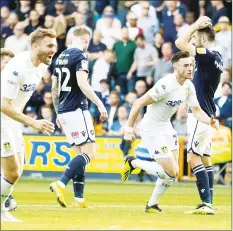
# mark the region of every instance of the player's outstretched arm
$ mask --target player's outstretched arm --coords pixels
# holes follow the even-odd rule
[[[104,106],[102,102],[95,93],[93,89],[88,82],[88,74],[84,71],[77,71],[76,74],[77,82],[79,87],[86,97],[90,100],[97,106],[100,113],[100,119],[101,121],[105,121],[106,120],[108,116],[107,111]]]
[[[192,106],[194,107],[190,107],[195,118],[203,123],[208,124],[206,125],[211,125],[212,127],[217,129],[218,131],[219,127],[219,122],[216,118],[215,120],[213,115],[210,117],[202,110],[200,106]]]
[[[54,132],[54,124],[46,120],[36,120],[30,117],[25,115],[20,111],[15,108],[12,104],[12,99],[8,99],[4,97],[2,98],[1,107],[1,112],[3,113],[14,120],[15,120],[28,126],[30,126],[39,131],[42,132],[47,135],[50,135],[50,133]]]
[[[202,16],[193,24],[186,30],[186,32],[181,35],[175,42],[176,45],[178,49],[179,49],[182,51],[188,51],[191,56],[195,56],[195,49],[194,45],[191,44],[190,41],[194,32],[199,29],[201,29],[213,25],[211,24],[211,20],[210,18],[206,16]]]
[[[152,104],[154,101],[151,96],[147,93],[145,94],[141,97],[135,101],[131,109],[129,116],[127,125],[128,125],[126,129],[125,128],[125,133],[124,138],[125,140],[131,142],[135,141],[135,136],[133,131],[133,127],[136,120],[137,119],[142,108],[145,106]]]

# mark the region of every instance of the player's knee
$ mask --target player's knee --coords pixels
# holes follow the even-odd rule
[[[14,183],[19,179],[22,174],[22,171],[19,169],[15,169],[13,170],[12,170],[8,172],[4,173],[4,177],[11,182]]]
[[[196,166],[194,165],[200,164],[201,160],[202,159],[198,156],[192,153],[188,153],[187,158],[187,163],[191,165],[192,166]]]

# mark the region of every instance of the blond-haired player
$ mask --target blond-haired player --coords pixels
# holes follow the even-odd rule
[[[107,117],[107,112],[101,100],[97,96],[88,81],[88,62],[86,54],[90,38],[90,33],[85,27],[81,27],[74,30],[72,40],[72,45],[60,54],[56,62],[56,66],[53,73],[53,79],[52,90],[54,106],[56,110],[58,118],[58,123],[64,131],[69,142],[77,156],[72,159],[64,172],[58,181],[51,183],[50,188],[56,195],[57,200],[62,207],[67,207],[64,197],[65,186],[72,180],[73,181],[74,195],[75,199],[74,204],[83,207],[87,207],[87,204],[84,199],[85,167],[94,157],[96,152],[94,128],[90,114],[88,110],[88,103],[87,98],[97,105],[100,115],[100,120],[104,121]]]
[[[0,54],[1,60],[0,64],[1,66],[1,71],[3,70],[6,65],[14,56],[13,52],[8,49],[4,48],[1,48]]]
[[[1,163],[3,175],[1,177],[1,221],[15,222],[19,221],[7,212],[4,206],[4,203],[7,197],[12,193],[14,185],[21,175],[23,170],[24,154],[24,143],[20,123],[22,123],[48,135],[54,131],[54,125],[50,122],[46,120],[36,120],[23,114],[23,110],[25,105],[30,98],[47,69],[57,48],[56,35],[53,30],[43,29],[39,28],[30,35],[30,51],[23,52],[17,55],[8,62],[1,74],[1,156]]]
[[[146,212],[161,212],[161,210],[158,206],[158,201],[161,195],[163,195],[178,173],[179,169],[178,165],[179,151],[178,136],[171,123],[170,120],[172,116],[177,110],[181,103],[186,102],[192,110],[195,117],[204,123],[212,126],[218,128],[219,122],[212,117],[210,118],[200,107],[196,96],[195,89],[191,81],[193,69],[193,62],[188,52],[177,52],[172,59],[174,73],[169,74],[158,81],[153,88],[135,102],[131,110],[128,121],[128,127],[126,130],[124,138],[128,141],[135,141],[135,136],[133,130],[134,123],[139,114],[140,110],[145,106],[147,106],[147,111],[140,125],[140,134],[142,139],[143,145],[148,151],[151,157],[156,162],[152,162],[135,159],[132,155],[126,158],[124,171],[122,173],[122,180],[127,180],[131,172],[136,168],[140,168],[144,170],[148,173],[158,177],[155,188],[149,201],[146,207]],[[206,207],[204,208],[207,213],[212,214],[213,212],[212,208]]]

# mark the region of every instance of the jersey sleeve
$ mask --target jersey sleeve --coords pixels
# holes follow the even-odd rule
[[[168,95],[170,94],[170,87],[163,82],[165,81],[161,81],[162,79],[158,81],[148,92],[148,93],[155,102],[156,102],[164,98]]]
[[[77,57],[76,66],[76,72],[79,71],[84,71],[88,73],[89,73],[88,65],[88,61],[87,57],[86,57],[83,55],[81,55],[78,59]]]
[[[189,87],[189,91],[188,95],[186,99],[186,104],[187,102],[188,106],[192,107],[193,106],[199,106],[199,103],[196,95],[196,91],[194,86],[192,82],[190,81]]]
[[[215,59],[215,54],[211,51],[209,49],[203,48],[195,48],[195,61],[197,61],[205,63],[212,61]]]
[[[20,88],[20,74],[18,70],[17,69],[17,64],[13,61],[15,60],[11,60],[7,65],[3,71],[1,76],[3,83],[2,93],[2,97],[4,97],[8,99],[13,99],[17,98]]]

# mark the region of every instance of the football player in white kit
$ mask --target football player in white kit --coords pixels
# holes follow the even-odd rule
[[[6,65],[14,56],[13,51],[12,53],[9,49],[3,48],[1,48],[0,56],[1,58],[0,62],[1,68],[1,72],[2,72]],[[17,204],[15,200],[12,196],[13,195],[9,195],[9,196],[5,202],[5,208],[10,211],[14,211],[17,207]]]
[[[20,123],[22,123],[48,135],[52,132],[54,132],[54,125],[50,122],[46,120],[36,120],[23,114],[23,110],[25,105],[41,80],[48,67],[57,48],[56,35],[53,30],[43,29],[39,28],[31,34],[30,47],[30,51],[23,52],[12,58],[1,73],[1,155],[1,165],[2,169],[1,182],[1,221],[15,222],[19,221],[6,211],[4,204],[7,197],[12,193],[14,185],[21,175],[23,170],[24,156],[24,143]]]
[[[216,128],[219,126],[219,122],[212,117],[210,118],[200,107],[196,95],[194,87],[191,81],[193,69],[193,62],[188,52],[177,52],[172,59],[174,73],[167,75],[159,80],[147,93],[134,102],[128,120],[128,126],[125,132],[124,139],[132,143],[135,139],[134,131],[133,127],[136,119],[144,106],[147,106],[147,111],[141,122],[140,129],[140,133],[144,147],[148,150],[150,155],[155,161],[155,162],[146,161],[137,159],[133,156],[127,156],[125,162],[124,171],[121,173],[123,182],[127,180],[130,174],[136,167],[144,170],[148,173],[158,177],[155,188],[149,201],[146,207],[146,212],[160,212],[162,211],[158,206],[159,197],[163,194],[177,176],[179,169],[178,165],[179,151],[178,137],[176,131],[174,130],[170,121],[171,117],[177,110],[181,103],[186,102],[192,110],[195,117],[204,123]]]

